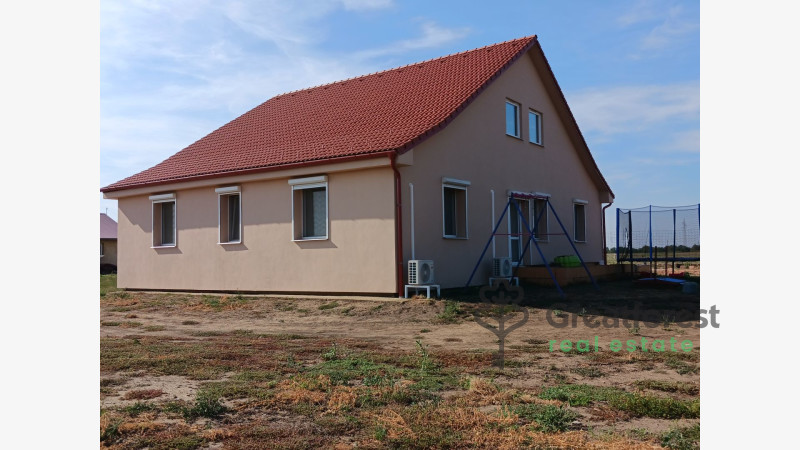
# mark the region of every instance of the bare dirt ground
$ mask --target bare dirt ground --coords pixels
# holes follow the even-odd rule
[[[629,280],[603,283],[597,291],[591,286],[569,286],[563,299],[551,288],[523,286],[528,321],[505,338],[505,368],[493,366],[499,338],[475,321],[475,314],[489,321],[476,289],[445,292],[447,300],[412,299],[356,300],[287,299],[252,296],[111,292],[101,297],[101,445],[117,448],[409,448],[517,448],[521,446],[557,448],[697,448],[699,437],[699,296],[682,294],[676,289],[636,287]],[[520,321],[524,315],[516,311],[508,323]],[[620,351],[612,351],[612,341],[620,341]],[[684,351],[680,343],[691,342],[691,351]]]

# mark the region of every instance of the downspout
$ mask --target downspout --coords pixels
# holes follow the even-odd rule
[[[605,217],[606,209],[609,208],[613,203],[613,196],[612,201],[602,208],[601,217],[602,215],[602,234],[603,232],[602,241],[603,248],[602,251],[603,257],[603,261],[604,265],[607,265],[606,239],[606,215]],[[619,263],[619,261],[616,262]]]
[[[389,156],[392,169],[394,173],[395,187],[395,226],[396,270],[396,293],[399,298],[403,290],[403,266],[402,225],[401,180],[401,176],[396,164],[397,152],[392,152]]]

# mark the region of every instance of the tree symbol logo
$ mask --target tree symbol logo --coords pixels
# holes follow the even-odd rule
[[[499,351],[493,363],[502,370],[504,366],[504,346],[506,337],[514,330],[520,327],[528,321],[529,315],[528,309],[519,305],[524,297],[524,290],[519,286],[511,286],[507,280],[503,280],[496,286],[483,286],[479,292],[480,297],[483,307],[474,313],[474,318],[477,323],[497,336],[499,344]],[[507,321],[519,312],[523,313],[522,319],[515,323],[508,325]],[[485,317],[494,318],[497,322],[497,326],[484,320]]]

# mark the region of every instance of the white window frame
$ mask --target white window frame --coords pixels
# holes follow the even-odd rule
[[[218,203],[217,207],[218,217],[218,245],[241,244],[243,241],[243,231],[242,218],[243,200],[240,186],[236,186],[231,186],[216,188],[215,191],[218,195],[217,196]],[[238,222],[239,226],[239,234],[238,232],[239,239],[235,241],[222,241],[222,197],[227,197],[233,195],[239,195],[239,210],[238,212],[239,218]],[[228,216],[224,219],[228,220]]]
[[[100,244],[100,258],[103,258],[104,256],[104,243],[101,239]]]
[[[468,187],[472,184],[468,181],[453,178],[443,177],[442,180],[442,224],[443,238],[448,239],[465,240],[469,238],[469,230],[468,219],[469,215],[468,210]],[[464,236],[454,235],[448,235],[446,232],[446,216],[445,193],[445,188],[455,189],[464,191],[464,225],[465,229]],[[453,219],[457,221],[457,216]]]
[[[504,107],[504,120],[506,131],[505,135],[518,139],[522,139],[521,114],[521,104],[510,99],[506,99]],[[507,119],[505,116],[505,105],[511,105],[515,107],[516,111],[516,118],[515,116],[517,135],[509,134],[507,131]]]
[[[177,201],[175,193],[169,193],[167,194],[162,194],[149,196],[151,203],[151,222],[152,226],[151,231],[152,237],[151,248],[172,248],[177,247],[178,236],[177,231]],[[172,244],[155,244],[155,218],[154,209],[156,204],[169,203],[174,203],[173,233],[174,243]],[[163,229],[160,234],[163,240]],[[159,224],[160,228],[164,224]]]
[[[585,243],[587,238],[588,232],[586,225],[587,219],[587,206],[589,202],[585,200],[579,199],[573,199],[573,241],[577,243]],[[583,208],[584,224],[583,223],[584,236],[584,240],[577,240],[577,225],[576,206],[580,204]]]
[[[315,241],[328,240],[330,233],[329,189],[327,175],[290,179],[288,182],[291,187],[291,194],[290,201],[292,218],[291,237],[291,241]],[[297,230],[297,224],[295,218],[295,200],[296,192],[321,187],[325,187],[326,216],[325,220],[326,230],[324,236],[315,236],[303,237],[303,227],[305,218],[301,217],[299,234]]]
[[[543,134],[542,136],[543,128],[543,114],[533,109],[529,109],[528,120],[528,126],[529,142],[539,146],[543,146]],[[537,124],[537,131],[536,135],[538,138],[538,142],[533,140],[533,137],[530,132],[531,126],[531,115],[534,115],[538,117]]]

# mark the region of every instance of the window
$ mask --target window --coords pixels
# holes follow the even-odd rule
[[[505,104],[506,132],[507,135],[515,137],[520,139],[520,133],[519,104],[507,100]]]
[[[327,175],[296,179],[292,179],[288,181],[292,188],[292,206],[293,240],[315,240],[328,239],[328,202]]]
[[[531,224],[530,215],[530,202],[526,199],[515,198],[514,201],[519,209],[511,205],[508,212],[509,216],[508,224],[509,228],[509,255],[515,263],[524,260],[524,255],[521,254],[528,237],[528,232],[526,227]]]
[[[586,220],[585,207],[588,202],[576,199],[574,202],[574,242],[586,242]]]
[[[547,200],[538,198],[533,200],[534,215],[533,220],[533,224],[534,238],[538,241],[549,241],[548,220],[548,213]]]
[[[459,238],[464,239],[468,238],[467,213],[467,188],[471,182],[447,178],[443,178],[443,237],[448,238]]]
[[[101,258],[104,257],[104,244],[101,240],[100,245],[100,256]]]
[[[222,187],[215,190],[218,194],[218,206],[219,244],[241,243],[241,195],[239,186]]]
[[[529,110],[528,127],[529,125],[529,138],[530,142],[535,144],[542,145],[542,118],[541,114],[532,110]]]
[[[176,203],[175,194],[166,194],[150,196],[152,203],[153,244],[153,247],[174,247],[176,243]]]

